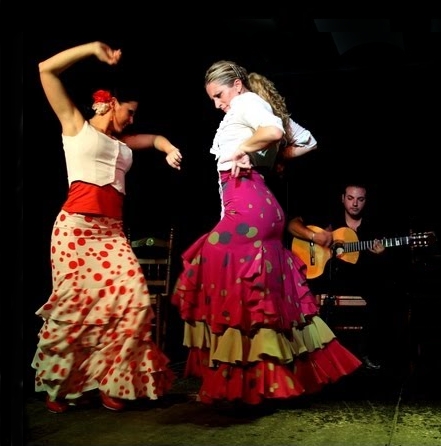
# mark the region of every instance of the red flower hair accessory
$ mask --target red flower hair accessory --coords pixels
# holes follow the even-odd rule
[[[106,90],[97,90],[93,95],[94,102],[100,102],[107,103],[111,102],[112,98],[112,96],[110,92]]]
[[[100,115],[104,115],[110,108],[110,104],[112,100],[112,96],[110,92],[106,90],[97,90],[93,95],[94,102],[92,106],[92,108],[96,113]]]

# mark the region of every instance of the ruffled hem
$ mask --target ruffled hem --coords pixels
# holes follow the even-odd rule
[[[36,392],[45,391],[53,398],[59,397],[76,398],[85,392],[98,388],[110,396],[125,399],[147,398],[156,399],[171,387],[175,378],[174,374],[168,367],[169,359],[151,339],[150,324],[146,323],[127,328],[117,319],[107,326],[73,326],[48,319],[43,326],[40,333],[52,333],[47,339],[42,334],[31,366],[36,369],[35,388]],[[142,320],[146,312],[150,311],[150,307],[138,314],[137,319]],[[107,345],[102,345],[104,338]]]
[[[204,374],[202,385],[199,392],[199,398],[202,403],[208,404],[212,404],[217,400],[234,401],[239,400],[247,404],[260,404],[264,399],[283,398],[290,398],[297,397],[305,393],[305,390],[293,372],[286,367],[276,364],[271,361],[264,360],[245,368],[228,364],[221,364],[217,369],[207,369]]]
[[[329,327],[318,317],[314,317],[311,323],[302,330],[293,329],[293,337],[291,341],[281,334],[267,329],[262,329],[252,338],[243,335],[237,329],[228,329],[222,337],[212,334],[204,323],[186,324],[184,343],[190,348],[184,376],[195,376],[203,379],[198,398],[203,402],[211,403],[215,400],[225,400],[229,401],[240,400],[249,404],[257,404],[268,398],[291,398],[320,391],[324,385],[332,383],[353,372],[361,365],[360,361],[338,342]]]
[[[98,389],[113,397],[129,400],[144,398],[156,400],[171,388],[176,377],[172,370],[168,368],[168,358],[151,343],[145,356],[149,358],[144,361],[141,367],[135,368],[134,364],[120,364],[118,358],[111,362],[99,354],[79,365],[79,369],[72,368],[68,371],[71,364],[70,358],[63,357],[55,354],[49,356],[38,349],[31,366],[41,371],[35,377],[35,392],[45,392],[53,398],[61,398],[74,399],[91,390]]]

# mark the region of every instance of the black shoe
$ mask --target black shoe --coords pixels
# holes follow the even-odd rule
[[[381,365],[370,360],[368,356],[364,356],[362,359],[363,363],[365,368],[369,370],[379,370],[381,369]]]

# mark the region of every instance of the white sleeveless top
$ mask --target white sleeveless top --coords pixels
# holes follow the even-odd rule
[[[74,136],[68,136],[62,135],[62,139],[66,162],[69,186],[75,181],[82,181],[101,186],[110,184],[121,193],[125,194],[125,175],[132,166],[133,158],[132,150],[124,143],[116,139],[114,139],[98,131],[86,121],[80,132]]]

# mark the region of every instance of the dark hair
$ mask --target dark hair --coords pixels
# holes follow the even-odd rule
[[[365,189],[366,193],[368,192],[368,188],[365,182],[361,181],[348,181],[344,183],[342,187],[342,193],[345,194],[346,194],[346,190],[348,187],[352,187],[361,188]]]
[[[101,83],[101,84],[92,88],[86,100],[88,102],[82,107],[86,119],[90,119],[95,113],[92,108],[93,100],[93,96],[95,92],[99,90],[103,90],[107,91],[121,103],[129,102],[132,101],[141,102],[141,89],[135,84],[131,84],[129,81],[125,83],[119,83],[113,86],[106,85],[105,83]]]
[[[139,88],[135,85],[125,85],[123,86],[119,86],[109,89],[113,96],[117,98],[118,102],[124,102],[135,101],[139,102],[141,97],[141,93]]]

